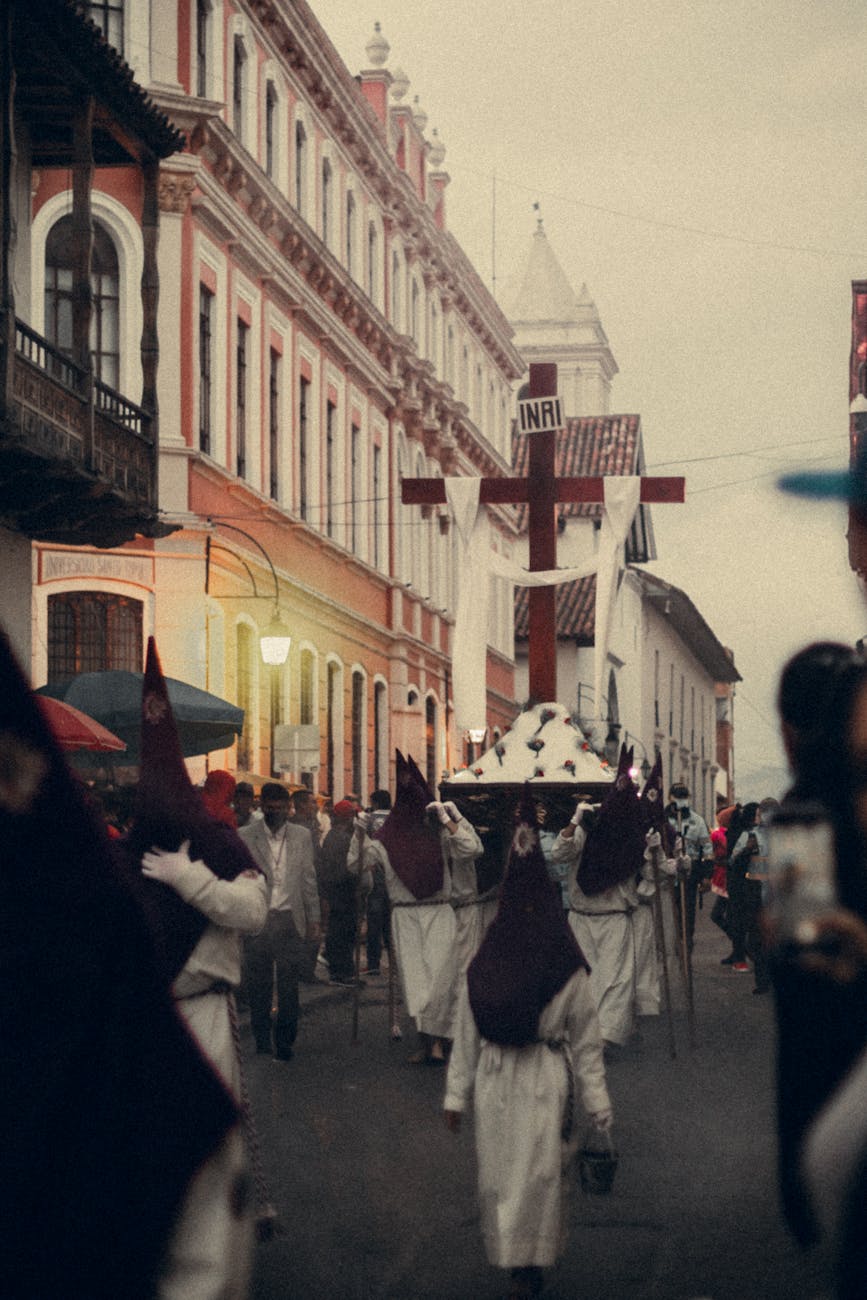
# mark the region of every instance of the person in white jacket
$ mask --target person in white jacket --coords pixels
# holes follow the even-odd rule
[[[479,1201],[483,1239],[490,1264],[511,1271],[510,1297],[532,1296],[542,1289],[542,1270],[556,1262],[565,1248],[568,1195],[581,1128],[577,1115],[579,1101],[594,1127],[607,1131],[613,1116],[606,1085],[602,1043],[586,960],[565,920],[556,888],[551,883],[539,845],[532,803],[524,801],[498,911],[462,983],[444,1103],[446,1125],[455,1132],[472,1100],[474,1107]]]

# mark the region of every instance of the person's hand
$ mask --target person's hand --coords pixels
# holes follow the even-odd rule
[[[570,820],[570,824],[576,827],[581,825],[585,813],[592,810],[592,804],[583,801],[578,803]]]
[[[311,942],[316,941],[321,941],[322,935],[322,930],[319,923],[312,923],[307,926],[306,935],[306,939]]]
[[[445,1123],[448,1130],[455,1133],[459,1132],[461,1128],[462,1113],[457,1111],[449,1110],[445,1110],[444,1115]]]
[[[445,807],[441,802],[433,801],[426,806],[426,812],[435,814],[442,825],[447,825],[450,819]]]
[[[845,909],[840,909],[818,917],[809,923],[813,933],[795,959],[802,969],[813,972],[842,984],[850,984],[867,971],[867,927],[857,915]]]
[[[452,821],[458,823],[461,819],[461,814],[456,804],[451,801],[449,801],[442,804],[448,816]]]
[[[645,839],[646,848],[652,850],[660,847],[661,843],[661,837],[659,831],[652,829],[647,832]]]
[[[154,846],[142,856],[142,875],[173,887],[191,864],[191,859],[189,854],[190,840],[186,839],[176,851],[167,851]]]
[[[370,816],[367,812],[359,811],[355,817],[353,824],[355,831],[365,834],[369,830],[370,822]]]
[[[610,1108],[589,1114],[588,1118],[593,1127],[602,1132],[608,1132],[612,1126],[613,1118],[613,1110]]]

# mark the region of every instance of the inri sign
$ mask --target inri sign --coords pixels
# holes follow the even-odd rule
[[[559,396],[546,396],[522,400],[517,403],[519,428],[520,433],[545,432],[555,432],[563,427],[561,400]]]

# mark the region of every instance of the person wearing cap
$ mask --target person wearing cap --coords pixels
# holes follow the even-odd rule
[[[289,821],[290,795],[286,787],[274,781],[263,784],[259,798],[264,818],[241,829],[239,836],[271,883],[271,898],[267,921],[261,933],[246,942],[245,951],[245,984],[257,1054],[269,1054],[272,1050],[272,1002],[276,992],[276,1012],[273,1022],[273,1055],[280,1060],[291,1060],[300,1017],[298,982],[309,961],[307,945],[318,944],[321,938],[319,895],[315,868],[313,840],[308,829]]]
[[[357,854],[366,869],[374,873],[378,865],[383,872],[391,908],[393,956],[397,962],[405,1008],[416,1024],[420,1044],[409,1060],[414,1064],[443,1063],[451,1040],[459,975],[465,967],[463,949],[459,947],[460,927],[452,904],[453,882],[463,878],[483,849],[475,829],[456,809],[433,800],[429,785],[412,758],[396,753],[396,795],[393,806],[374,839],[369,836],[369,815],[361,815],[349,854],[350,863]]]
[[[443,1104],[447,1128],[459,1131],[463,1114],[473,1105],[481,1227],[488,1260],[494,1267],[510,1270],[510,1300],[537,1295],[543,1288],[543,1269],[554,1265],[565,1249],[572,1170],[583,1127],[579,1110],[597,1132],[608,1133],[614,1116],[606,1085],[602,1038],[588,975],[588,964],[566,919],[539,845],[536,818],[529,795],[524,796],[496,915],[460,985],[455,1032]]]
[[[319,881],[328,903],[328,918],[325,941],[325,958],[329,966],[329,983],[350,986],[356,984],[355,963],[355,948],[358,924],[359,894],[366,882],[369,886],[369,875],[362,871],[359,857],[354,857],[351,869],[347,859],[354,828],[353,824],[358,811],[357,805],[346,798],[337,802],[332,809],[332,824],[321,847],[319,858]]]

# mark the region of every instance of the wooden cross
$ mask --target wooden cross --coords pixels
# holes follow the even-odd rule
[[[604,479],[599,476],[557,478],[555,464],[556,430],[529,433],[529,462],[527,478],[481,478],[480,502],[492,504],[528,504],[529,568],[532,572],[557,568],[557,504],[564,502],[604,502]],[[537,701],[556,702],[556,588],[552,586],[531,587],[529,594],[529,693]],[[402,501],[406,504],[433,505],[447,502],[445,484],[441,478],[403,478],[402,483]],[[644,503],[679,503],[684,501],[684,479],[680,477],[642,477],[640,501]],[[529,395],[532,399],[557,395],[557,364],[535,363],[530,365]]]

